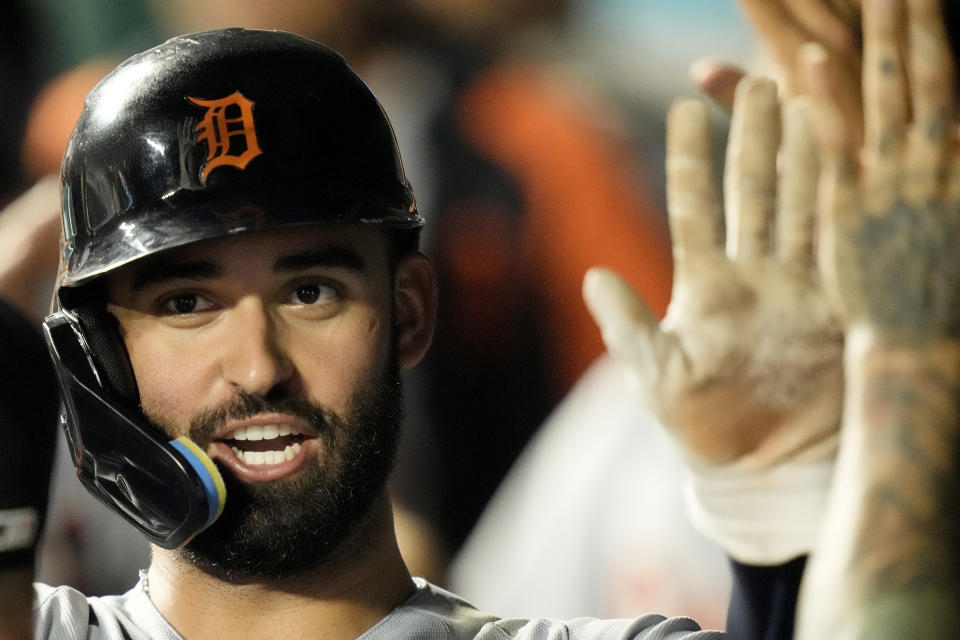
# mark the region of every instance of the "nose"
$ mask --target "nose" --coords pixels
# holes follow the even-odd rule
[[[221,329],[222,345],[221,369],[223,379],[231,385],[251,394],[264,396],[291,379],[294,370],[292,362],[281,345],[275,320],[258,297],[250,296],[242,299],[234,306],[231,316]]]

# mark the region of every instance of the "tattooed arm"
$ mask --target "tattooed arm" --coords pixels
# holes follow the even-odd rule
[[[823,534],[805,579],[798,626],[798,638],[956,638],[960,630],[958,453],[960,449],[960,181],[960,161],[952,118],[954,103],[953,65],[936,0],[872,0],[864,2],[864,146],[857,154],[834,97],[835,75],[818,48],[807,49],[805,62],[818,116],[823,168],[821,191],[821,264],[828,291],[845,324],[845,404],[840,458]]]

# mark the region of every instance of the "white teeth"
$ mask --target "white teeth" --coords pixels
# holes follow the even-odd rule
[[[300,431],[287,424],[270,424],[266,425],[253,425],[237,429],[229,435],[229,439],[232,439],[241,441],[248,440],[252,441],[269,440],[284,436],[300,434]]]
[[[279,464],[286,461],[291,460],[299,453],[301,446],[298,442],[288,446],[282,451],[277,450],[259,451],[245,451],[237,447],[232,447],[232,449],[240,461],[249,466]]]

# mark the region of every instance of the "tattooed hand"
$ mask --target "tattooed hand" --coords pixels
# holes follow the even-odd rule
[[[955,126],[951,123],[954,105],[954,87],[951,56],[935,0],[910,0],[911,36],[907,60],[901,60],[899,48],[904,35],[899,0],[866,3],[865,14],[866,41],[864,80],[864,146],[858,157],[847,122],[837,110],[832,95],[836,82],[820,51],[812,47],[807,53],[811,93],[815,96],[824,163],[823,219],[823,266],[832,297],[849,325],[866,324],[881,329],[903,332],[925,340],[936,337],[960,338],[960,251],[955,247],[960,238],[960,169]]]
[[[837,77],[819,48],[805,50],[805,63],[817,116],[822,161],[820,260],[828,292],[846,327],[845,402],[842,443],[833,493],[820,542],[805,579],[798,629],[799,638],[955,638],[960,632],[960,561],[958,454],[960,443],[960,236],[960,162],[954,114],[954,66],[936,0],[864,0],[863,147],[859,152],[835,98]]]
[[[748,562],[778,562],[810,549],[798,540],[773,545],[762,533],[774,526],[783,529],[789,515],[761,512],[772,496],[748,500],[746,486],[771,488],[787,483],[795,496],[807,491],[812,475],[806,471],[779,481],[763,475],[788,463],[816,463],[832,457],[841,404],[841,334],[820,289],[814,266],[812,223],[817,171],[814,144],[807,130],[804,104],[798,102],[786,111],[779,179],[776,159],[781,137],[779,104],[773,81],[747,78],[739,87],[731,127],[725,174],[726,250],[722,238],[722,211],[714,182],[707,106],[699,100],[680,100],[669,113],[667,144],[668,205],[674,246],[675,278],[672,301],[661,324],[614,273],[599,269],[588,272],[583,292],[611,353],[634,372],[653,409],[679,443],[695,476],[694,489],[701,528],[729,553]],[[799,529],[815,528],[820,506],[815,498],[808,501],[814,513],[786,535],[800,538]],[[755,539],[744,541],[737,531],[752,530]],[[778,520],[744,527],[744,520]],[[730,488],[720,497],[718,487]],[[735,502],[744,508],[727,509]]]

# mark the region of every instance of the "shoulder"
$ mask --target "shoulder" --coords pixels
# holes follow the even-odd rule
[[[34,625],[34,634],[36,638],[62,639],[86,637],[91,615],[86,596],[75,589],[63,586],[55,587],[43,584],[35,584]]]
[[[416,590],[409,598],[363,635],[359,640],[373,640],[401,638],[448,638],[457,640],[480,637],[479,632],[487,625],[496,621],[497,617],[480,611],[458,596],[419,578],[415,578]]]
[[[726,636],[720,631],[703,631],[691,618],[668,618],[654,613],[633,619],[609,619],[579,618],[567,620],[547,619],[505,619],[498,621],[496,626],[502,635],[489,637],[507,638],[511,640],[693,640],[723,640]]]
[[[98,597],[88,597],[74,588],[63,586],[55,587],[43,584],[35,584],[34,635],[36,639],[57,640],[148,640],[181,640],[179,636],[160,615],[138,585],[123,595]]]
[[[417,578],[417,590],[409,599],[362,636],[360,640],[369,640],[411,638],[440,638],[454,640],[618,640],[622,639],[721,640],[724,636],[721,632],[701,631],[694,621],[686,618],[665,618],[656,614],[629,620],[602,620],[583,618],[573,620],[502,618],[479,610],[457,595]]]

